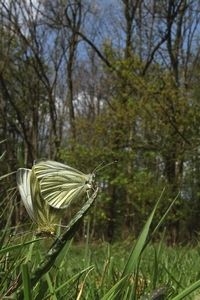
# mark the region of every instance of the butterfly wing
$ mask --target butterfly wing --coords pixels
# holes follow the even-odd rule
[[[20,195],[26,209],[31,219],[36,223],[36,217],[35,217],[33,205],[31,191],[30,179],[31,175],[31,171],[30,169],[20,168],[19,170],[18,168],[16,175],[17,183]]]
[[[55,208],[63,209],[69,206],[72,201],[82,196],[90,186],[90,184],[86,183],[90,181],[91,175],[87,175],[78,170],[58,162],[52,161],[44,161],[34,165],[33,170],[40,183],[41,193],[42,197],[47,201],[49,205]]]
[[[55,209],[49,206],[49,205],[42,197],[40,191],[40,186],[38,181],[30,169],[21,168],[17,170],[16,178],[19,191],[20,195],[28,214],[34,223],[38,225],[39,232],[54,233],[58,224],[60,221],[60,213]]]
[[[53,174],[51,173],[56,173],[62,171],[67,171],[70,175],[74,174],[74,176],[78,176],[79,175],[81,177],[86,175],[82,172],[76,169],[69,166],[55,161],[48,160],[46,161],[42,161],[38,163],[35,164],[32,169],[33,169],[38,179],[40,179],[47,176]]]
[[[32,170],[31,169],[30,181],[31,193],[33,201],[33,206],[36,222],[38,226],[40,232],[54,233],[58,224],[60,223],[60,217],[61,219],[60,211],[50,206],[43,198],[41,192],[39,181]]]

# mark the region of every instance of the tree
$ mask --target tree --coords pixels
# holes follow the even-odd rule
[[[146,1],[122,1],[124,9],[125,39],[124,52],[108,44],[100,50],[81,32],[77,33],[96,53],[108,69],[106,69],[107,77],[105,82],[112,87],[112,95],[109,95],[103,105],[102,114],[95,118],[95,126],[93,122],[93,132],[89,131],[89,137],[80,136],[81,146],[86,142],[88,149],[88,138],[92,136],[99,138],[99,144],[102,148],[101,136],[103,136],[110,151],[116,150],[119,156],[119,150],[126,155],[129,148],[131,158],[123,177],[131,180],[133,172],[139,172],[143,168],[148,168],[151,173],[164,178],[161,182],[161,188],[165,184],[169,185],[171,192],[171,197],[175,196],[181,188],[182,180],[185,172],[184,165],[187,161],[186,153],[192,142],[191,137],[191,117],[194,107],[191,106],[190,91],[185,88],[185,74],[189,75],[188,70],[190,63],[188,57],[198,57],[198,51],[194,52],[195,38],[197,31],[198,9],[194,1],[163,1],[162,4],[154,1],[147,5]],[[77,120],[80,127],[77,131],[81,132],[81,128],[88,128],[89,124],[87,119],[83,126],[83,118]],[[120,197],[113,193],[110,203],[113,211],[114,203]],[[95,131],[94,127],[99,128],[99,119],[106,131]],[[174,216],[175,222],[179,220],[180,215],[175,212]],[[116,219],[116,208],[110,219]],[[193,131],[196,124],[192,124]],[[178,202],[177,209],[181,207]],[[178,61],[181,55],[181,62]],[[127,197],[125,202],[129,202]]]
[[[80,0],[66,2],[48,0],[36,3],[31,1],[13,1],[1,3],[1,53],[0,76],[1,92],[0,96],[1,138],[9,137],[17,147],[13,154],[8,146],[9,159],[13,159],[13,164],[18,164],[20,146],[22,150],[23,164],[29,165],[38,157],[47,157],[64,161],[85,172],[91,172],[103,159],[107,163],[118,159],[118,164],[102,170],[98,176],[104,191],[99,208],[93,219],[98,220],[95,224],[101,224],[101,231],[111,240],[122,231],[130,230],[138,233],[149,212],[165,185],[166,189],[166,199],[160,209],[160,214],[180,191],[178,200],[170,217],[174,224],[175,231],[179,231],[181,217],[189,220],[183,222],[187,227],[190,223],[185,207],[199,206],[199,196],[194,197],[199,185],[198,139],[199,131],[199,107],[198,103],[199,59],[198,31],[199,27],[199,1],[171,0],[156,1],[136,0],[118,0],[115,4]],[[93,233],[100,231],[98,227],[93,227]],[[191,220],[194,213],[191,209],[190,214]]]

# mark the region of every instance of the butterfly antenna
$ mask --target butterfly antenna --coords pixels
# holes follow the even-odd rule
[[[95,167],[92,173],[96,173],[97,170],[101,169],[101,167],[104,163],[104,161],[102,161],[99,165]]]
[[[93,173],[94,173],[107,167],[118,162],[118,160],[114,160],[116,161],[113,161],[104,165],[103,166],[104,162],[104,161],[99,164],[93,171]]]

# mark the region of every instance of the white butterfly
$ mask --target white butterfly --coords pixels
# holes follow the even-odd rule
[[[21,168],[17,170],[17,183],[22,200],[30,217],[38,226],[40,231],[54,233],[58,223],[60,222],[61,216],[64,211],[70,204],[72,202],[86,195],[89,197],[96,191],[95,173],[85,174],[67,165],[54,161],[46,160],[48,161],[42,161],[33,165],[32,169]]]

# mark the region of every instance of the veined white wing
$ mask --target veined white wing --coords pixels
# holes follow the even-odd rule
[[[72,201],[77,199],[81,197],[90,191],[94,191],[95,187],[94,174],[86,174],[67,165],[53,161],[47,160],[49,161],[43,161],[38,163],[33,166],[32,170],[38,179],[40,184],[41,194],[44,200],[46,200],[50,206],[58,209],[62,209],[68,207]]]
[[[32,200],[31,191],[30,180],[31,174],[31,170],[29,169],[21,168],[17,170],[17,174],[16,175],[18,188],[23,202],[26,209],[31,219],[35,222],[37,221],[35,217],[33,205]]]
[[[17,183],[20,194],[25,207],[29,215],[32,220],[38,227],[38,232],[46,233],[50,234],[54,233],[56,229],[59,222],[60,222],[61,214],[60,210],[54,208],[49,205],[42,197],[40,191],[40,186],[37,178],[35,177],[33,171],[28,169],[21,168],[17,170]]]

